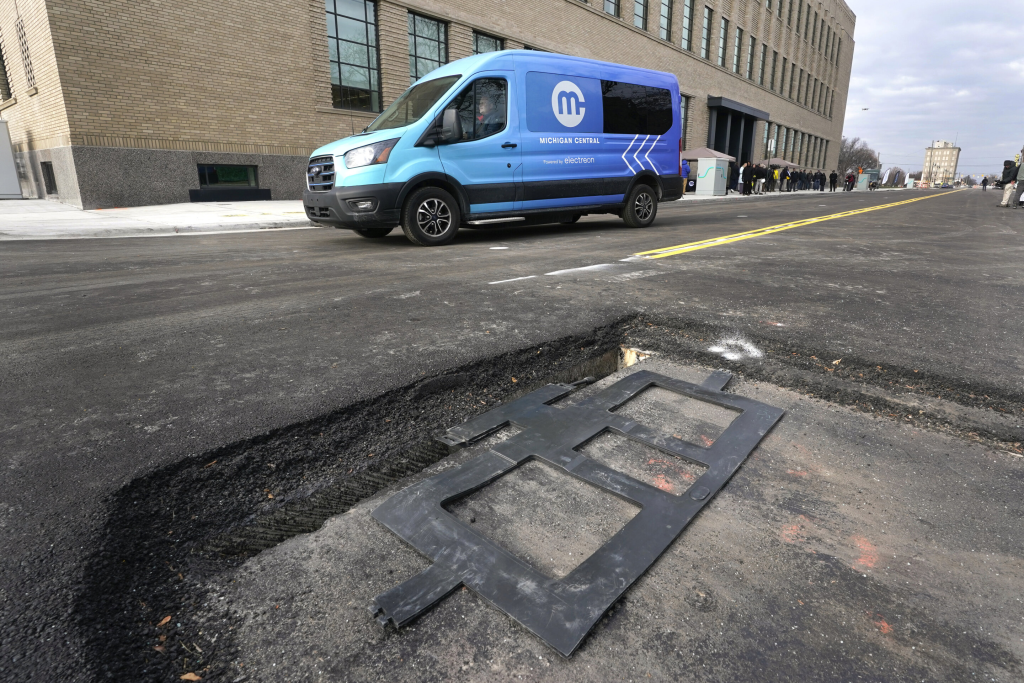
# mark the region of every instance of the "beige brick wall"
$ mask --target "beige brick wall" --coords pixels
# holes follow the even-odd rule
[[[27,99],[14,34],[14,0],[0,0],[0,23],[17,103],[1,113],[10,121],[20,144],[60,144],[273,154],[306,154],[317,146],[360,130],[374,115],[332,109],[325,18],[322,0],[223,0],[215,4],[184,0],[171,3],[140,3],[135,0],[48,0],[48,18],[43,0],[18,0],[30,32],[39,93]],[[650,0],[649,33],[632,27],[632,3],[622,0],[622,20],[604,14],[600,0],[587,4],[578,0],[383,0],[377,4],[383,97],[386,106],[405,90],[409,82],[407,16],[409,9],[449,22],[449,57],[455,59],[472,54],[474,29],[505,38],[507,47],[527,46],[673,72],[691,101],[688,147],[707,143],[707,96],[724,96],[770,112],[773,121],[830,140],[829,161],[838,155],[854,42],[852,36],[855,18],[841,0],[810,3],[843,38],[841,61],[835,66],[775,15],[766,12],[763,0],[696,0],[693,19],[694,53],[680,49],[682,0],[674,0],[671,43],[656,38],[661,0]],[[813,75],[837,93],[832,120],[756,84],[760,44],[764,41]],[[716,66],[719,19],[730,18],[730,54],[735,26],[757,37],[753,82],[729,69]],[[715,10],[711,63],[696,58],[705,4]]]
[[[63,104],[61,81],[51,39],[51,32],[44,0],[17,0],[0,0],[0,33],[13,99],[1,104],[0,117],[8,121],[15,150],[20,152],[69,145],[69,130]],[[16,22],[19,16],[23,20],[35,81],[35,91],[29,87],[16,30]]]

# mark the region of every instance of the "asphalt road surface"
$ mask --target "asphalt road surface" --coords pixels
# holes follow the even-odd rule
[[[413,247],[399,231],[375,241],[336,229],[193,236],[0,243],[0,448],[4,464],[0,503],[0,678],[7,680],[173,680],[196,669],[205,680],[274,679],[271,670],[239,667],[249,656],[244,638],[220,655],[168,648],[153,629],[179,627],[177,619],[155,626],[171,587],[155,607],[146,595],[111,595],[135,589],[131,572],[111,586],[117,563],[136,567],[124,540],[181,580],[181,594],[210,583],[211,574],[154,551],[146,514],[127,524],[133,506],[150,504],[173,518],[215,519],[207,493],[193,501],[179,474],[192,462],[215,466],[219,446],[255,451],[301,425],[336,424],[338,414],[362,416],[344,423],[346,445],[372,431],[383,454],[397,442],[382,418],[371,426],[360,423],[376,400],[440,374],[490,372],[490,393],[422,409],[435,432],[507,395],[518,366],[540,381],[545,366],[528,364],[551,347],[565,359],[622,342],[747,376],[849,410],[869,413],[891,446],[877,455],[892,476],[915,477],[906,465],[923,457],[897,433],[909,422],[933,439],[941,435],[970,458],[971,499],[945,508],[942,516],[978,518],[985,524],[942,525],[940,544],[989,558],[1004,576],[977,599],[1006,618],[957,649],[953,632],[981,622],[945,614],[947,655],[909,667],[909,651],[886,672],[869,666],[870,651],[828,650],[833,669],[817,669],[823,647],[810,638],[787,637],[788,663],[762,662],[775,675],[898,681],[904,674],[937,679],[1020,680],[1024,658],[1021,595],[1021,418],[1024,414],[1023,215],[999,208],[989,192],[851,193],[662,205],[653,228],[632,231],[612,216],[585,218],[576,225],[463,231],[447,248]],[[224,515],[253,516],[284,499],[308,498],[318,466],[269,463],[257,492]],[[514,675],[542,678],[542,669],[468,670],[473,653],[449,657],[466,680]],[[955,484],[941,472],[965,471],[955,462],[944,468],[920,467],[924,497]],[[205,629],[258,630],[239,610]],[[694,680],[730,680],[737,671],[713,666],[705,671],[686,669]],[[736,615],[761,625],[744,645],[753,652],[763,634],[763,610]],[[966,579],[931,596],[935,603],[960,600]],[[357,678],[389,677],[387,668],[363,666]],[[417,403],[406,401],[394,414],[409,422]],[[587,679],[567,662],[560,670],[564,679]],[[531,635],[519,631],[516,647],[536,647]],[[174,544],[181,529],[172,525],[159,541]],[[704,664],[730,656],[712,649],[702,654]],[[194,534],[173,548],[200,548]],[[436,386],[455,395],[463,379]],[[294,680],[317,677],[298,665]],[[321,452],[306,448],[301,457],[316,461]],[[849,434],[830,434],[836,449]],[[773,225],[787,229],[742,236]],[[169,499],[152,502],[163,484]],[[325,680],[348,676],[337,668]]]

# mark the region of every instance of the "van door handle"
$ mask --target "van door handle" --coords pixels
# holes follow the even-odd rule
[[[518,143],[506,142],[502,145],[502,148],[510,149],[512,148],[516,148]]]

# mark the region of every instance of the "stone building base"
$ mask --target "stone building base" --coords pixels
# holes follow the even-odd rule
[[[23,194],[27,198],[50,198],[84,209],[96,209],[190,202],[189,190],[200,190],[198,168],[200,164],[256,165],[259,189],[269,189],[273,200],[302,199],[308,156],[270,155],[83,146],[71,146],[17,153],[16,160]],[[51,162],[56,183],[56,194],[46,192],[42,162]]]

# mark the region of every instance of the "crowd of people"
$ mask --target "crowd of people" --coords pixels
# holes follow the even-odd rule
[[[824,192],[827,186],[831,192],[836,191],[839,177],[835,171],[827,175],[822,171],[815,172],[776,166],[745,162],[737,168],[734,163],[730,163],[730,175],[727,190],[745,195],[761,195],[773,192],[788,192],[809,190]],[[843,189],[852,189],[850,186]]]

